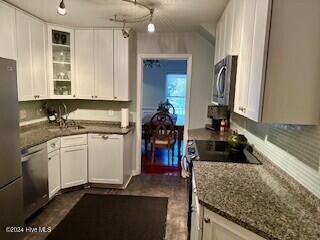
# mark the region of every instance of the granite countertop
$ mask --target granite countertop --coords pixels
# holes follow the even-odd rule
[[[267,239],[296,240],[320,240],[320,200],[280,169],[274,165],[255,150],[255,154],[262,163],[262,165],[239,164],[235,163],[207,162],[194,161],[193,167],[198,197],[201,204],[216,213]]]
[[[228,137],[229,135],[230,137],[231,131],[222,132],[222,133],[218,131],[215,131],[204,128],[200,128],[198,129],[192,129],[188,131],[188,139],[191,140],[203,140],[222,141],[226,141]]]
[[[112,134],[119,134],[124,135],[128,133],[134,129],[134,125],[131,125],[127,128],[121,128],[120,123],[114,122],[107,122],[85,121],[78,121],[77,124],[84,127],[83,129],[77,129],[70,127],[71,128],[60,129],[51,126],[47,123],[40,123],[21,127],[20,132],[20,149],[30,148],[31,147],[39,144],[44,143],[51,139],[58,137],[74,135],[91,133]]]

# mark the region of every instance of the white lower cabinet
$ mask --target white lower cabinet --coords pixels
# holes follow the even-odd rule
[[[89,151],[88,155],[89,159],[89,182],[94,183],[117,184],[123,184],[123,135],[114,135],[92,134],[88,134],[88,141]]]
[[[48,176],[49,196],[50,200],[56,193],[60,191],[61,187],[60,172],[60,153],[59,149],[48,154]]]
[[[61,163],[61,188],[66,188],[87,183],[87,145],[78,145],[74,146],[62,147],[60,151]],[[62,137],[61,140],[61,147],[63,142],[67,139],[67,140],[71,137]]]
[[[265,239],[246,229],[245,229],[238,225],[209,210],[204,207],[203,220],[203,235],[202,240],[258,240],[265,240]]]
[[[202,207],[201,207],[199,202],[195,185],[195,181],[194,176],[193,174],[192,183],[192,187],[193,185],[192,192],[192,196],[191,215],[191,220],[190,239],[193,240],[201,240],[202,234],[202,211]]]

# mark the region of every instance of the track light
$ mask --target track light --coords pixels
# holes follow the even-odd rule
[[[122,29],[122,33],[124,38],[129,38],[130,35],[129,34],[125,29]]]
[[[59,6],[57,10],[58,14],[62,15],[66,15],[67,12],[65,7],[64,0],[62,0],[59,5]]]
[[[125,29],[125,21],[123,24],[122,33],[124,38],[129,38],[130,35],[129,34]]]

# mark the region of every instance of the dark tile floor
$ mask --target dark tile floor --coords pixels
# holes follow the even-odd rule
[[[28,222],[28,226],[41,227],[50,227],[54,228],[64,217],[69,211],[79,200],[85,193],[115,194],[124,195],[124,194],[131,195],[152,196],[167,197],[169,198],[167,219],[166,240],[187,240],[187,189],[185,180],[179,177],[174,176],[156,175],[140,175],[132,178],[131,182],[125,190],[109,189],[97,189],[91,188],[65,193],[55,197],[47,206]],[[46,238],[47,234],[45,233],[29,233],[25,238],[25,240],[42,240]]]

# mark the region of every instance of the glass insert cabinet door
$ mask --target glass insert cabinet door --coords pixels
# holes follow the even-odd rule
[[[49,26],[48,30],[49,54],[49,69],[50,67],[49,75],[50,73],[49,79],[51,79],[50,88],[50,94],[52,98],[75,98],[74,89],[75,89],[74,82],[75,84],[74,70],[74,34],[73,30],[69,29],[52,26]]]

